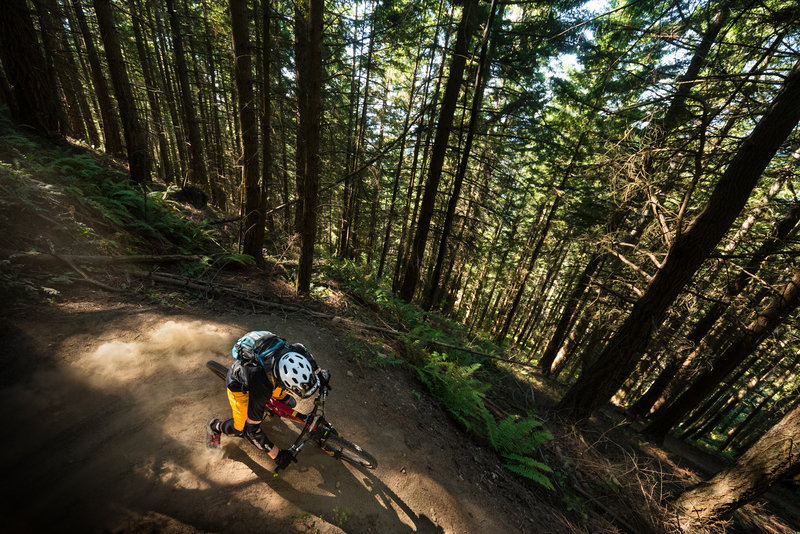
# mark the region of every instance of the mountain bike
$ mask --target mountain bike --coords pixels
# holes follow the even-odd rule
[[[266,405],[268,414],[300,423],[303,427],[293,445],[288,449],[295,458],[305,445],[310,441],[321,448],[327,454],[335,458],[349,462],[357,466],[372,469],[377,468],[377,461],[375,457],[361,447],[347,440],[323,418],[325,405],[330,387],[326,385],[319,388],[318,393],[314,400],[314,407],[306,418],[300,418],[298,412],[287,404],[271,397]],[[218,362],[211,360],[205,364],[209,370],[224,381],[229,368]]]

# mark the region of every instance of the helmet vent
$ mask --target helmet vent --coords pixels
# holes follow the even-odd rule
[[[319,383],[313,373],[313,367],[307,357],[297,352],[290,352],[283,355],[278,362],[276,368],[279,379],[286,389],[288,389],[305,398],[317,390]]]

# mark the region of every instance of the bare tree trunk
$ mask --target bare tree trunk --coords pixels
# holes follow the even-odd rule
[[[392,291],[398,293],[403,282],[402,275],[408,262],[407,257],[411,245],[409,241],[414,232],[414,222],[417,217],[419,194],[414,203],[413,216],[409,216],[414,195],[414,190],[419,188],[415,184],[420,151],[424,139],[425,147],[422,158],[423,162],[420,175],[424,174],[424,162],[427,157],[427,152],[431,133],[434,128],[428,127],[427,120],[428,112],[423,108],[417,130],[409,176],[409,182],[406,193],[406,201],[400,218],[403,222],[398,247],[392,282]],[[442,40],[439,35],[444,0],[440,0],[437,13],[434,36],[431,49],[430,57],[423,80],[425,80],[421,102],[437,102],[444,70],[443,63],[440,69],[434,85],[433,96],[429,99],[430,82],[436,56],[435,51],[440,40],[443,41],[442,50],[446,50],[449,46],[451,36],[450,25],[446,25],[446,30]],[[431,115],[433,110],[431,106]]]
[[[78,47],[70,47],[68,35],[62,22],[59,26],[59,45],[61,52],[61,59],[64,76],[70,78],[69,84],[73,89],[84,123],[90,144],[96,147],[100,147],[101,143],[100,135],[95,123],[91,108],[84,89],[82,79],[91,80],[80,57],[80,66],[72,53],[78,51]],[[63,10],[58,6],[53,10],[59,16],[65,18],[70,26],[74,28],[69,7],[65,4]],[[77,43],[77,31],[72,31],[73,42]],[[86,75],[85,79],[81,74]]]
[[[466,174],[480,112],[487,76],[487,65],[489,42],[496,11],[496,0],[491,0],[489,16],[483,34],[479,59],[475,76],[469,122],[466,137],[459,164],[454,181],[453,188],[446,212],[434,267],[428,291],[423,303],[423,308],[428,310],[436,304],[436,299],[440,289],[440,283],[443,265],[452,224],[462,185]]]
[[[205,36],[204,41],[209,67],[209,112],[211,116],[211,127],[213,134],[206,144],[210,146],[211,158],[213,172],[210,177],[211,184],[220,183],[228,174],[225,169],[226,159],[223,155],[224,140],[220,123],[220,116],[217,103],[223,97],[220,93],[216,64],[214,56],[213,39],[214,32],[209,21],[210,14],[207,0],[203,0],[204,24]]]
[[[319,160],[320,124],[322,62],[321,58],[323,13],[323,0],[303,0],[296,3],[296,26],[298,99],[303,93],[303,99],[299,102],[298,129],[298,147],[301,142],[305,143],[304,160],[298,160],[298,179],[302,179],[303,187],[301,227],[301,247],[297,283],[297,291],[301,294],[309,294],[312,272],[314,248],[316,236],[317,204],[319,185]],[[306,88],[301,92],[300,87]]]
[[[117,121],[115,109],[96,48],[93,40],[92,33],[88,25],[80,0],[72,0],[74,11],[86,51],[95,91],[99,105],[106,151],[117,156],[125,156]]]
[[[604,260],[604,254],[594,254],[581,275],[566,302],[555,330],[537,364],[545,376],[549,376],[552,370],[553,364],[568,334],[570,325],[573,319],[581,309],[580,303],[587,292],[593,275]]]
[[[123,58],[112,10],[110,0],[94,0],[94,4],[101,36],[103,41],[109,69],[123,128],[130,170],[130,176],[133,181],[140,184],[151,182],[150,169],[150,158],[147,132],[140,120],[133,95],[132,88]]]
[[[767,335],[771,333],[780,322],[800,304],[800,273],[797,273],[783,290],[744,330],[741,336],[714,361],[710,369],[699,376],[687,390],[671,404],[656,413],[654,420],[645,428],[645,433],[660,441],[672,427],[693,408],[697,406],[722,380],[744,361]]]
[[[245,0],[230,0],[230,8],[233,44],[235,80],[239,107],[239,119],[242,143],[242,177],[245,193],[245,202],[242,208],[243,224],[243,252],[255,258],[258,265],[263,262],[263,247],[265,214],[261,209],[261,192],[259,188],[258,132],[255,111],[255,100],[252,81],[251,57],[252,53],[248,31],[248,21]]]
[[[53,94],[57,105],[56,109],[60,132],[65,135],[76,137],[82,136],[85,132],[77,98],[78,91],[74,83],[74,73],[64,71],[62,58],[61,41],[58,36],[63,32],[60,22],[59,6],[53,0],[46,0],[47,5],[42,1],[33,2],[36,8],[46,65],[46,75],[48,79],[48,86]],[[63,95],[63,102],[59,97]],[[66,104],[66,108],[62,104]]]
[[[514,294],[513,300],[500,329],[495,337],[495,343],[501,344],[504,340],[514,319],[518,307],[526,288],[529,277],[535,266],[542,248],[549,232],[554,217],[562,202],[562,192],[576,165],[587,134],[585,129],[581,134],[572,153],[570,161],[559,184],[556,189],[555,196],[545,219],[539,227],[539,233],[537,241],[531,253],[527,268],[522,280]]]
[[[403,125],[403,132],[399,144],[397,169],[395,171],[391,199],[385,227],[385,232],[380,256],[379,267],[377,273],[377,278],[380,279],[383,275],[387,255],[390,244],[391,233],[394,221],[396,208],[395,208],[404,161],[405,144],[411,115],[413,110],[413,105],[415,97],[415,90],[417,79],[422,42],[422,34],[420,34],[420,40],[417,49],[417,53],[413,71],[411,78],[411,86],[409,92],[409,98]]]
[[[773,381],[771,393],[765,396],[757,406],[753,407],[747,417],[733,428],[728,431],[726,440],[718,450],[724,450],[728,448],[743,430],[747,429],[755,418],[765,409],[766,405],[772,402],[782,390],[783,386],[786,382],[794,377],[797,366],[800,361],[800,352],[794,358],[783,373],[777,380]]]
[[[171,156],[159,100],[157,96],[158,92],[152,72],[149,55],[146,46],[139,17],[137,3],[133,0],[129,0],[128,4],[130,9],[135,40],[145,85],[147,97],[158,141],[161,166],[161,174],[164,182],[168,184],[175,181]]]
[[[370,97],[372,68],[375,39],[375,30],[373,25],[369,30],[369,39],[365,77],[363,104],[359,106],[360,92],[355,97],[355,115],[358,115],[359,107],[361,111],[360,115],[355,122],[353,135],[354,141],[350,166],[347,170],[348,174],[345,182],[339,242],[339,256],[343,258],[355,258],[358,252],[358,226],[360,211],[358,205],[361,201],[363,185],[363,172],[357,172],[364,158],[366,139],[366,120]],[[355,57],[352,75],[356,79],[359,75],[355,70]]]
[[[189,147],[190,172],[189,181],[212,195],[213,203],[222,209],[225,204],[224,199],[217,194],[215,199],[213,191],[217,188],[212,188],[207,171],[204,155],[203,144],[194,104],[192,99],[181,29],[176,7],[175,0],[166,0],[167,9],[172,36],[175,66],[182,105],[184,121],[188,137]]]
[[[60,130],[57,94],[54,87],[51,91],[45,90],[49,85],[45,74],[48,70],[37,40],[32,20],[26,2],[22,0],[7,0],[0,3],[0,58],[12,89],[11,113],[16,121],[29,125],[45,135],[56,135]]]
[[[265,215],[269,212],[269,208],[274,202],[273,163],[274,159],[272,145],[272,87],[271,83],[272,75],[272,0],[263,0],[261,25],[263,37],[263,51],[261,67],[262,73],[262,97],[263,115],[261,119],[262,153],[262,169],[261,210]],[[268,225],[271,232],[274,228],[274,218],[269,214],[269,220],[264,219],[264,225]]]
[[[434,143],[432,150],[428,177],[426,181],[417,227],[399,293],[400,297],[410,302],[414,296],[419,279],[422,262],[437,194],[453,120],[462,81],[470,39],[474,26],[474,13],[477,8],[477,0],[465,0],[463,11],[451,60],[450,70],[440,111]]]
[[[714,518],[725,516],[767,490],[777,481],[786,476],[800,471],[800,406],[786,415],[739,458],[736,463],[695,488],[680,495],[673,504],[684,531],[691,532],[694,526]]]

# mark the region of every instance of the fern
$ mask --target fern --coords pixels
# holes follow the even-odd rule
[[[77,155],[72,154],[53,159],[45,168],[53,174],[70,179],[77,179],[81,181],[92,182],[99,181],[104,173],[108,172],[97,164],[95,160],[86,155]]]
[[[255,261],[254,257],[246,254],[230,254],[221,258],[221,263],[226,264],[233,263],[244,266],[248,266],[255,265]]]
[[[531,459],[530,455],[537,451],[542,445],[554,437],[549,432],[538,430],[543,426],[540,421],[530,418],[518,420],[513,416],[509,416],[499,422],[486,410],[483,415],[487,436],[495,449],[505,458],[511,461],[504,464],[507,469],[532,480],[548,488],[553,489],[552,483],[544,473],[553,473],[552,469],[544,463]]]
[[[475,430],[480,420],[480,414],[486,410],[483,401],[486,391],[490,388],[489,384],[480,381],[470,376],[481,366],[479,364],[463,367],[454,362],[447,361],[445,355],[434,352],[426,364],[422,367],[417,369],[420,378],[449,411],[468,431]]]
[[[448,354],[425,351],[425,341],[404,338],[407,355],[423,383],[456,420],[469,431],[489,439],[494,449],[507,460],[505,467],[550,489],[554,487],[547,475],[553,472],[547,465],[530,457],[545,443],[554,437],[541,429],[543,423],[532,418],[518,419],[512,415],[498,422],[485,406],[485,394],[491,386],[491,368],[484,369],[476,355],[455,350]],[[426,312],[402,300],[380,285],[379,281],[354,262],[333,259],[325,266],[328,276],[341,281],[343,286],[357,295],[363,301],[387,311],[415,337],[439,341],[453,345],[460,345],[467,336],[465,327],[454,324],[438,314]],[[487,341],[482,348],[491,353],[495,348]]]
[[[128,209],[141,209],[143,206],[143,198],[140,192],[129,189],[118,189],[111,192],[110,197],[112,200],[117,202]]]
[[[536,419],[526,418],[517,421],[514,416],[509,416],[498,423],[488,411],[484,416],[484,421],[486,426],[487,436],[495,449],[502,453],[531,454],[540,448],[539,447],[554,438],[549,432],[535,430],[542,427],[542,423]]]
[[[554,486],[551,481],[545,473],[552,474],[553,470],[547,465],[529,457],[515,454],[504,454],[503,456],[510,461],[503,465],[509,470],[536,482],[550,490],[555,490]]]
[[[104,165],[90,154],[75,154],[19,132],[11,122],[6,110],[0,110],[0,171],[6,171],[13,176],[13,180],[3,180],[2,192],[5,199],[13,199],[13,205],[39,212],[43,206],[51,207],[53,197],[64,194],[77,209],[69,214],[48,212],[46,216],[56,218],[73,231],[80,241],[89,240],[107,252],[114,250],[133,250],[143,245],[147,251],[156,248],[179,248],[181,252],[195,252],[208,246],[214,230],[185,219],[173,203],[163,199],[163,192],[149,192],[132,183],[120,172]],[[92,227],[112,235],[114,242],[99,237]],[[124,231],[114,233],[116,227]]]

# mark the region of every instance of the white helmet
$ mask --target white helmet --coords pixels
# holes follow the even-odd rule
[[[288,352],[281,356],[277,364],[278,377],[284,388],[298,395],[303,398],[309,397],[315,393],[319,386],[319,380],[313,369],[312,365],[305,356],[297,352]]]

